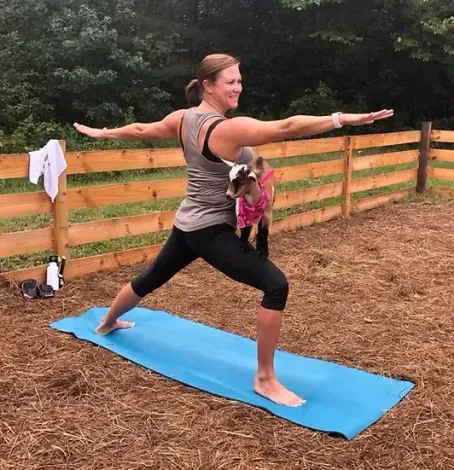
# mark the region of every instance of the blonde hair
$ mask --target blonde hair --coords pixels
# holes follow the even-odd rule
[[[185,88],[185,93],[187,101],[190,106],[198,106],[203,98],[203,81],[205,80],[216,81],[218,74],[223,70],[233,65],[237,65],[241,62],[238,59],[227,54],[212,54],[207,56],[202,60],[197,69],[197,78],[191,80]]]

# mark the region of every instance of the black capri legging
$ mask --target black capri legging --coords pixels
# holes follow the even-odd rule
[[[234,228],[227,224],[220,224],[190,232],[184,232],[174,226],[166,243],[150,267],[134,279],[131,284],[134,292],[140,297],[144,297],[164,284],[178,272],[195,260],[200,257],[212,266],[232,279],[263,291],[264,295],[261,305],[265,308],[273,310],[283,310],[286,304],[289,288],[287,279],[283,272],[269,260],[261,260],[255,249],[244,251],[239,238],[236,234]]]

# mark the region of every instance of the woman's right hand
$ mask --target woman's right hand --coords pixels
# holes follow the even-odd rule
[[[74,122],[74,127],[81,133],[93,138],[99,139],[104,138],[106,128],[103,129],[93,128],[81,124],[75,123]]]
[[[149,123],[133,123],[120,127],[108,129],[104,127],[103,129],[89,127],[78,123],[73,124],[76,129],[81,133],[93,138],[100,139],[113,139],[139,141],[173,140],[178,138],[178,131],[181,120],[186,110],[181,109],[176,111],[172,112],[160,121]]]

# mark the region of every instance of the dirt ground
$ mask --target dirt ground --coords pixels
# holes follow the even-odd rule
[[[195,390],[137,366],[108,351],[47,327],[50,322],[69,315],[76,315],[93,306],[108,305],[120,287],[144,266],[129,267],[70,281],[55,299],[45,301],[24,301],[15,286],[1,284],[0,319],[3,331],[0,349],[0,470],[29,469],[131,470],[135,469],[274,470],[379,470],[386,469],[433,470],[454,468],[454,344],[453,340],[454,280],[454,202],[415,201],[395,204],[364,213],[272,237],[271,258],[287,273],[291,288],[279,347],[291,352],[329,360],[371,371],[415,380],[417,384],[410,396],[352,441],[297,426],[252,407]],[[144,301],[143,306],[162,309],[255,339],[255,311],[262,294],[237,284],[198,261]]]

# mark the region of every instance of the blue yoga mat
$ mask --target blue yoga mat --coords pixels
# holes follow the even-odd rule
[[[249,404],[266,410],[284,419],[312,429],[339,434],[350,440],[379,419],[409,393],[415,384],[411,382],[393,379],[326,361],[304,357],[278,350],[275,356],[276,371],[280,380],[286,387],[308,400],[303,406],[294,408],[278,405],[254,393],[252,386],[256,368],[256,342],[246,338],[179,317],[163,311],[156,311],[137,307],[123,316],[122,319],[137,322],[134,328],[117,330],[106,336],[97,335],[94,330],[108,309],[96,307],[88,310],[82,316],[64,318],[49,325],[54,329],[73,334],[80,339],[90,341],[140,365],[177,381],[210,393]]]

